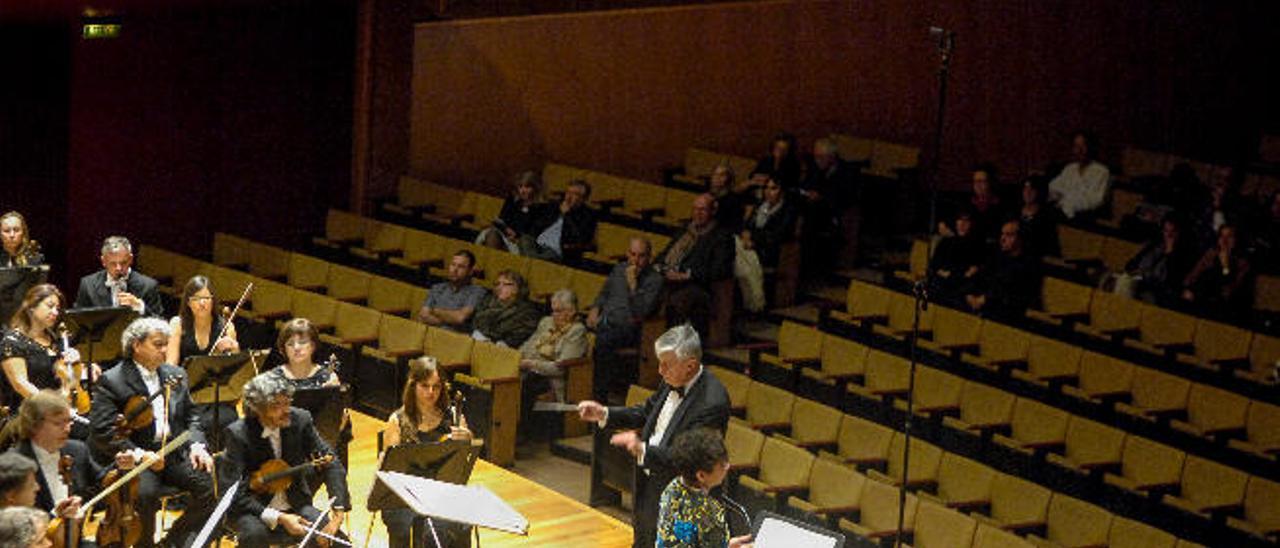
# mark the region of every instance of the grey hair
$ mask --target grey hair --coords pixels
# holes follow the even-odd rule
[[[15,451],[7,451],[0,454],[0,496],[22,486],[26,481],[29,475],[37,470],[37,463],[32,459]]]
[[[172,329],[169,323],[159,318],[151,317],[137,318],[125,328],[121,336],[122,352],[125,358],[133,358],[133,344],[145,339],[156,333],[163,334],[167,339],[172,333]]]
[[[267,372],[256,376],[245,384],[243,391],[244,403],[255,412],[260,412],[278,396],[283,395],[291,398],[294,393],[294,386],[284,376]]]
[[[550,300],[551,303],[558,303],[572,307],[575,311],[578,310],[578,299],[575,293],[571,289],[563,288],[556,291],[551,295]]]
[[[671,328],[665,332],[654,341],[655,354],[660,355],[667,352],[674,352],[677,359],[695,358],[700,359],[702,355],[702,349],[699,334],[690,324],[683,324]]]
[[[124,251],[132,253],[132,247],[130,241],[123,236],[113,235],[104,239],[101,249],[101,254],[104,255],[120,251]]]
[[[44,511],[19,505],[0,509],[0,548],[27,548],[36,542],[38,538],[46,533],[48,518]]]

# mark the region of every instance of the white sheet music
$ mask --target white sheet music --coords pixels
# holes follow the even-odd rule
[[[837,545],[837,541],[832,537],[802,528],[782,520],[765,518],[753,540],[754,546],[758,548],[830,548]]]
[[[412,509],[418,514],[524,535],[528,529],[528,520],[489,490],[480,486],[463,486],[395,472],[379,471],[376,476]]]

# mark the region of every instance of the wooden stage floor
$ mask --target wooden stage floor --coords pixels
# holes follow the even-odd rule
[[[486,547],[527,546],[570,547],[623,547],[631,545],[632,531],[629,525],[555,491],[481,459],[477,464],[469,484],[487,487],[530,521],[529,535],[524,537],[481,528],[480,545]],[[348,471],[348,485],[353,497],[353,507],[345,529],[354,533],[359,547],[370,527],[370,515],[365,506],[377,469],[376,438],[385,423],[364,414],[353,412],[354,439],[349,448],[351,470]],[[387,547],[387,535],[380,519],[375,519],[368,546],[382,548]]]

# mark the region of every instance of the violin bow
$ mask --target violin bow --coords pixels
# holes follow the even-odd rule
[[[168,442],[154,457],[145,459],[142,463],[136,465],[113,483],[87,502],[81,505],[81,509],[75,518],[82,519],[89,514],[93,506],[147,469],[153,464],[184,444],[191,435],[190,431],[184,431],[183,433]]]
[[[227,318],[217,337],[213,339],[208,355],[212,356],[216,347],[216,342],[225,336],[229,327],[238,313],[244,303],[251,294],[254,286],[254,282],[248,282],[238,301]]]

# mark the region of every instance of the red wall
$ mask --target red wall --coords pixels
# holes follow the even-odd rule
[[[929,147],[935,117],[937,54],[927,28],[936,25],[957,31],[942,161],[945,181],[957,181],[974,162],[994,159],[1006,173],[1019,174],[1065,157],[1069,132],[1092,127],[1114,149],[1124,142],[1214,159],[1237,153],[1251,144],[1265,103],[1258,68],[1271,63],[1262,44],[1264,18],[1239,4],[1094,0],[1077,2],[1006,1],[942,2],[871,0],[767,2],[423,24],[416,27],[408,171],[429,179],[499,189],[512,173],[553,160],[653,179],[661,166],[678,164],[686,147],[696,145],[752,156],[762,155],[770,134],[787,128],[805,139],[836,131]]]

